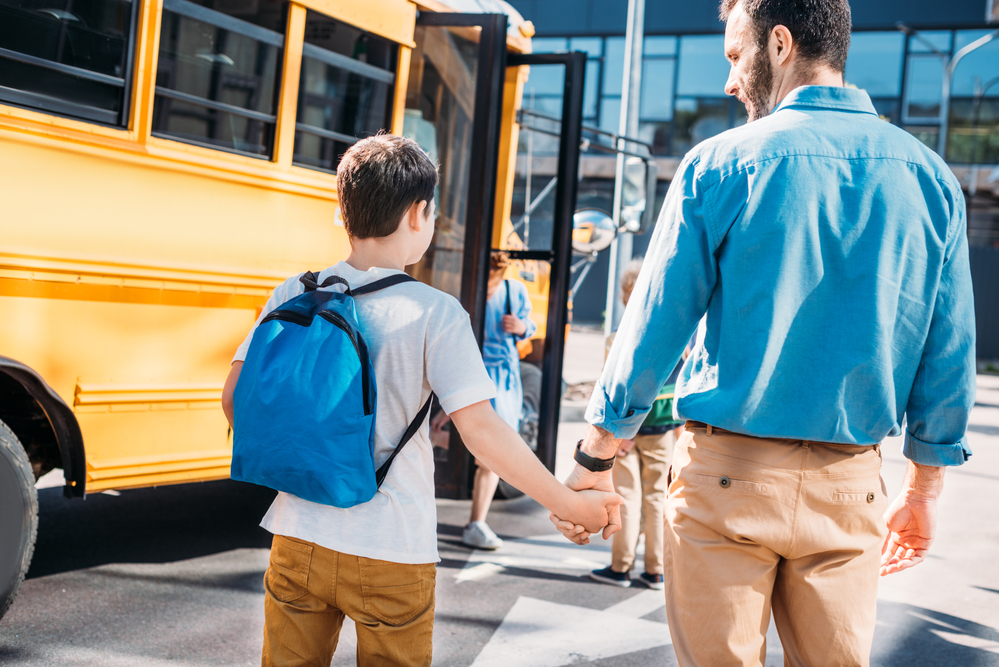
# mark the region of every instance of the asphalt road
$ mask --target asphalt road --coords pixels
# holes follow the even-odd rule
[[[0,665],[63,665],[91,667],[258,664],[262,623],[262,584],[270,536],[256,525],[273,496],[271,491],[228,481],[92,495],[84,502],[63,500],[58,489],[40,490],[40,531],[32,568],[13,608],[0,623]],[[618,589],[589,582],[584,573],[609,562],[609,545],[597,541],[583,549],[568,544],[553,532],[545,511],[528,498],[495,503],[489,522],[508,541],[498,553],[473,552],[460,544],[460,527],[467,521],[468,502],[438,501],[440,552],[434,664],[447,666],[674,665],[661,594],[639,589]],[[995,564],[999,533],[999,376],[979,379],[979,397],[968,436],[976,453],[967,465],[949,472],[939,518],[939,535],[929,560],[915,569],[881,580],[873,664],[886,667],[999,665],[999,568]],[[883,475],[892,496],[900,486],[904,464],[896,441],[886,443]],[[352,628],[347,624],[334,665],[354,665]],[[782,665],[779,641],[772,630],[767,664]],[[565,423],[559,436],[573,441],[582,425]]]

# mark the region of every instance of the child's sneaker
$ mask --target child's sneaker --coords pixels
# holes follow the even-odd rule
[[[466,545],[479,549],[494,550],[502,546],[503,542],[484,521],[475,521],[468,524],[465,528],[463,532],[462,542]]]
[[[658,590],[664,590],[664,579],[662,574],[651,574],[644,572],[636,579],[641,583],[651,589]]]
[[[615,571],[609,566],[605,568],[591,571],[588,576],[593,580],[598,582],[621,587],[631,587],[631,579],[628,572],[619,573]]]

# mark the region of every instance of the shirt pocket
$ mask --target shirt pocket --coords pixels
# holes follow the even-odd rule
[[[268,590],[274,598],[281,602],[290,603],[307,595],[313,549],[312,545],[303,541],[275,535],[272,546],[266,582]]]
[[[378,620],[390,626],[402,626],[434,605],[435,564],[403,564],[359,558],[360,579],[364,610]]]

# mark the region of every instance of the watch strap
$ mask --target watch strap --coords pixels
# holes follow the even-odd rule
[[[580,448],[583,440],[579,440],[575,449],[574,456],[574,460],[583,467],[592,472],[605,472],[613,467],[616,457],[613,456],[608,459],[600,459],[592,457],[582,452]]]

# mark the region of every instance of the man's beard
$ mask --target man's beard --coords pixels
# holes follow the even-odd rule
[[[774,81],[774,74],[766,48],[758,48],[753,56],[745,89],[746,105],[748,116],[748,123],[770,115],[772,109],[771,101]]]

